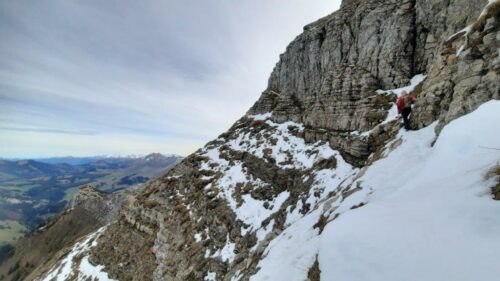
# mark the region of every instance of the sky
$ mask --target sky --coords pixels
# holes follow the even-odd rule
[[[335,11],[340,5],[340,0],[170,0],[159,1],[107,0],[59,0],[21,1],[0,0],[0,158],[32,158],[56,156],[126,155],[156,152],[188,155],[225,131],[250,108],[266,87],[268,78],[274,66],[290,41],[301,33],[303,26]]]

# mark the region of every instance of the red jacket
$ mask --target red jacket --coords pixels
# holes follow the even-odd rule
[[[398,113],[401,113],[404,108],[411,107],[411,105],[415,100],[415,99],[412,95],[408,94],[407,102],[408,100],[409,102],[409,104],[405,104],[405,99],[403,95],[398,98],[396,103],[398,111]]]

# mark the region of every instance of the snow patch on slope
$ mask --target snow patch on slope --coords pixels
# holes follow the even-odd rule
[[[282,232],[279,236],[272,240],[264,253],[264,257],[259,263],[260,270],[253,276],[249,280],[254,281],[267,280],[300,281],[307,280],[307,272],[310,266],[313,262],[319,249],[319,240],[318,231],[312,227],[316,222],[321,214],[321,210],[316,210],[299,220]]]
[[[97,240],[101,234],[105,231],[106,227],[103,227],[89,235],[81,242],[76,243],[66,257],[62,260],[44,277],[39,281],[58,281],[71,280],[82,281],[89,280],[110,281],[114,281],[114,279],[109,278],[108,274],[104,271],[104,266],[100,265],[93,265],[89,260],[89,250],[97,245]]]
[[[241,202],[237,202],[233,195],[235,189],[238,184],[250,184],[255,187],[264,187],[269,185],[258,178],[256,179],[249,175],[241,162],[235,161],[232,165],[227,160],[220,158],[220,152],[218,148],[214,148],[206,151],[203,155],[208,156],[209,162],[203,162],[201,166],[201,170],[209,170],[224,173],[221,177],[215,181],[207,185],[204,189],[208,189],[214,186],[220,189],[219,196],[225,199],[238,218],[250,227],[245,232],[258,229],[263,221],[270,215],[278,210],[290,194],[286,191],[279,194],[271,201],[267,201],[271,207],[267,208],[263,207],[264,202],[253,198],[250,194],[245,194],[241,196]],[[212,164],[217,164],[214,168]]]
[[[247,223],[254,227],[249,228],[255,230],[259,228],[262,222],[272,214],[278,210],[281,206],[288,198],[290,194],[287,190],[278,195],[275,199],[271,201],[271,206],[269,209],[262,207],[263,203],[261,201],[254,199],[251,195],[247,194],[242,196],[242,197],[245,202],[241,207],[237,209],[237,216]]]
[[[214,272],[208,272],[204,278],[204,281],[214,281],[218,280],[216,278],[216,273]]]
[[[304,125],[294,122],[276,123],[270,120],[272,113],[248,116],[256,121],[264,122],[268,126],[257,133],[265,136],[258,137],[255,132],[242,130],[236,132],[237,137],[225,142],[232,151],[249,153],[263,160],[270,156],[278,168],[285,169],[311,170],[318,161],[335,157],[340,167],[335,170],[311,171],[314,177],[314,185],[311,192],[317,193],[327,193],[337,188],[340,181],[345,178],[347,173],[352,173],[353,168],[343,160],[339,152],[330,148],[326,142],[319,142],[312,144],[306,144],[304,139],[296,136],[293,132],[300,132],[304,130]],[[241,230],[243,235],[251,231],[259,231],[264,220],[274,213],[277,212],[291,194],[287,191],[278,194],[270,201],[257,200],[249,193],[241,195],[238,201],[235,195],[235,190],[238,185],[250,185],[254,188],[273,188],[267,183],[249,174],[241,161],[227,161],[221,156],[222,150],[221,146],[216,145],[202,150],[199,155],[209,158],[201,163],[200,170],[220,173],[219,177],[205,186],[207,190],[215,187],[219,188],[219,196],[225,199],[238,218],[250,227]],[[320,198],[311,196],[307,204],[314,204]],[[295,217],[302,217],[297,207]],[[259,237],[265,237],[265,234],[260,231]],[[202,179],[209,179],[213,176],[207,176]],[[269,233],[270,229],[266,228],[265,232]]]
[[[276,123],[270,120],[265,120],[266,124],[273,128],[274,132],[268,136],[264,142],[259,143],[254,137],[251,132],[244,133],[240,133],[238,137],[228,143],[231,149],[238,151],[242,151],[250,153],[255,156],[260,158],[264,158],[266,149],[271,152],[271,157],[276,161],[276,165],[283,169],[310,169],[318,159],[327,159],[334,155],[335,151],[331,149],[329,145],[325,143],[306,144],[305,140],[292,134],[290,128],[296,129],[300,131],[304,131],[304,125],[294,122]],[[258,115],[248,116],[256,120],[263,121],[262,116],[271,116],[269,113],[262,115]]]
[[[380,90],[380,89],[375,92],[378,94],[386,94],[388,95],[395,94],[398,99],[401,96],[403,92],[412,93],[418,85],[419,86],[425,80],[427,76],[423,74],[417,74],[410,80],[410,84],[407,86],[395,89],[385,90]],[[395,102],[389,110],[387,115],[385,119],[382,123],[378,124],[377,126],[383,125],[398,119],[398,112],[396,103]],[[355,131],[351,132],[351,135],[357,135],[365,137],[369,136],[373,131],[374,129],[367,131],[363,132]]]
[[[383,93],[388,93],[388,94],[392,93],[395,94],[399,98],[402,94],[403,92],[412,93],[418,85],[419,85],[425,80],[427,76],[422,74],[418,74],[413,77],[410,82],[410,85],[401,88],[384,91],[380,91]],[[381,124],[385,124],[396,119],[398,115],[397,108],[396,104],[393,104],[386,118]]]
[[[260,188],[265,189],[274,187],[249,173],[243,161],[231,158],[234,153],[247,153],[259,158],[283,170],[291,169],[298,170],[304,174],[303,181],[311,181],[311,187],[304,191],[297,203],[286,207],[285,227],[300,227],[293,225],[304,223],[311,229],[324,209],[314,209],[321,200],[325,200],[331,193],[339,193],[337,202],[328,202],[330,213],[334,213],[336,208],[346,199],[341,193],[346,187],[349,180],[356,175],[359,170],[353,167],[344,160],[338,151],[332,149],[327,142],[306,143],[300,136],[304,129],[304,125],[294,122],[276,123],[270,120],[272,113],[249,116],[242,122],[250,122],[250,126],[236,127],[232,138],[219,140],[201,150],[198,155],[205,158],[201,163],[200,170],[212,175],[202,179],[213,179],[205,185],[204,190],[218,189],[218,196],[226,200],[238,219],[245,223],[247,227],[242,227],[241,234],[255,233],[257,240],[251,251],[265,250],[265,254],[274,255],[277,249],[270,252],[275,242],[269,245],[270,233],[277,236],[280,231],[274,229],[276,223],[273,218],[265,226],[261,223],[276,213],[291,196],[290,190],[275,194],[272,199],[264,200],[253,197],[251,191]],[[226,244],[214,253],[207,251],[204,257],[209,258],[219,257],[224,261],[231,263],[235,260],[234,245],[228,238]],[[303,236],[291,236],[287,238],[298,242],[307,236],[312,238],[311,245],[318,243],[316,230]],[[328,169],[314,166],[321,160],[334,161],[336,169]],[[309,252],[305,246],[304,252],[296,255],[297,259],[303,261],[311,261],[315,254],[303,256],[303,253]],[[310,221],[300,221],[306,213],[314,213],[317,217],[309,216]],[[290,275],[302,276],[290,271]],[[277,269],[271,263],[270,268]],[[199,234],[195,239],[200,240]],[[282,249],[287,253],[293,254]]]
[[[378,95],[379,94],[396,94],[397,97],[401,96],[403,92],[405,92],[409,93],[413,92],[415,88],[423,82],[427,76],[423,74],[418,74],[413,77],[412,77],[410,81],[410,85],[400,88],[388,90],[377,90]]]

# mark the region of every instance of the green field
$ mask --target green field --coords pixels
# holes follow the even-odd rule
[[[27,229],[23,225],[18,222],[10,220],[0,220],[0,244],[6,242],[8,243],[13,241],[20,237],[22,237]]]
[[[82,187],[83,186],[76,186],[78,187],[69,188],[64,191],[65,193],[63,200],[70,202],[72,199],[74,195],[78,190],[78,189]]]
[[[88,162],[84,164],[74,165],[59,163],[50,164],[33,160],[0,160],[0,242],[8,242],[41,225],[51,216],[64,210],[80,187],[90,185],[99,190],[107,192],[112,192],[143,183],[164,173],[167,168],[173,165],[180,159],[176,156],[165,157],[159,154],[152,154],[141,158],[105,158]]]

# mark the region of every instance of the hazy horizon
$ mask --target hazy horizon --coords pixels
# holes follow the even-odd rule
[[[173,153],[167,153],[157,152],[153,151],[153,152],[142,154],[112,154],[92,155],[88,155],[80,156],[70,155],[48,156],[44,156],[40,157],[36,156],[32,157],[0,157],[0,160],[8,160],[12,161],[23,160],[38,160],[42,159],[63,158],[116,158],[139,157],[144,157],[151,154],[159,153],[167,157],[174,156],[181,157],[185,157],[188,155],[181,155]]]
[[[0,35],[3,41],[0,47],[0,158],[44,158],[48,157],[147,154],[153,152],[168,154],[188,155],[229,128],[257,99],[266,87],[268,76],[289,42],[301,33],[303,26],[331,13],[340,6],[340,1],[316,0],[291,0],[285,4],[278,0],[230,2],[215,0],[201,2],[197,1],[92,1],[78,2],[57,0],[32,2],[0,1]]]

